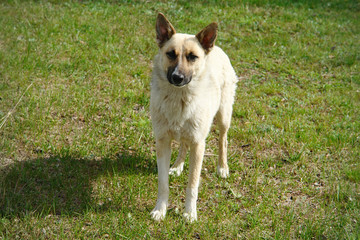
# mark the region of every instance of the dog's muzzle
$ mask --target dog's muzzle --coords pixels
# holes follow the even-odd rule
[[[177,71],[173,71],[176,69],[174,68],[169,68],[168,71],[167,76],[169,83],[170,83],[178,87],[181,87],[187,84],[191,81],[191,77],[187,77],[183,74]]]

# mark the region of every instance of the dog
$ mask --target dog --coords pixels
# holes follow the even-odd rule
[[[156,153],[158,172],[158,193],[156,205],[150,214],[154,220],[163,220],[167,210],[169,194],[169,174],[180,175],[183,169],[184,163],[188,149],[190,149],[189,162],[189,176],[186,191],[185,210],[184,214],[185,219],[191,222],[197,220],[196,204],[198,196],[198,190],[200,175],[205,149],[205,141],[215,117],[218,124],[220,133],[219,142],[219,156],[217,168],[217,174],[223,178],[229,177],[229,168],[227,162],[227,133],[230,125],[236,85],[238,79],[227,55],[218,47],[214,45],[217,36],[218,28],[217,23],[212,23],[195,35],[176,33],[175,29],[163,14],[159,12],[156,22],[156,37],[160,52],[154,57],[151,85],[150,112],[156,144]],[[173,166],[170,169],[171,145],[171,140],[176,140],[180,145],[179,154]]]

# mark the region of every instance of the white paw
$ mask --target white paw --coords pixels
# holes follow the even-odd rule
[[[183,170],[184,163],[180,163],[178,167],[171,167],[169,171],[169,174],[174,176],[177,175],[175,176],[180,176]]]
[[[222,168],[218,166],[217,169],[217,173],[221,178],[225,178],[229,177],[229,169],[227,168]]]
[[[187,221],[191,223],[197,220],[197,214],[196,209],[195,211],[189,212],[185,212],[183,215],[186,220]]]
[[[159,221],[164,219],[166,214],[166,209],[158,209],[155,207],[151,212],[150,214],[152,218],[156,221]]]

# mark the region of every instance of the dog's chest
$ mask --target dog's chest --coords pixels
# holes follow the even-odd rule
[[[181,128],[185,123],[185,122],[195,118],[196,111],[199,107],[197,103],[196,96],[192,96],[188,94],[176,93],[164,94],[163,99],[160,103],[160,113],[168,122],[169,127],[176,129]]]
[[[166,91],[162,92],[153,92],[151,99],[151,115],[155,134],[159,137],[169,134],[176,140],[185,139],[194,140],[204,138],[206,135],[212,122],[212,120],[218,108],[219,102],[219,98],[215,96],[211,99],[206,92],[199,91],[193,94],[181,91]]]

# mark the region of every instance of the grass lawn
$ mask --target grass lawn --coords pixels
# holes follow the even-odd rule
[[[0,2],[0,239],[226,239],[360,239],[360,3],[356,0],[319,0],[281,1],[255,0],[233,1],[109,1],[9,1]],[[149,213],[155,205],[157,190],[157,175],[154,142],[149,114],[149,96],[152,59],[157,52],[154,27],[156,16],[159,11],[164,13],[178,31],[195,34],[212,21],[219,22],[219,35],[216,43],[228,54],[240,79],[238,86],[232,124],[229,134],[229,154],[230,178],[224,180],[216,177],[217,145],[218,131],[214,126],[208,138],[198,202],[198,221],[190,225],[182,217],[188,170],[186,163],[183,175],[170,178],[170,204],[166,219],[159,223],[152,220]],[[173,162],[179,146],[174,142]]]

